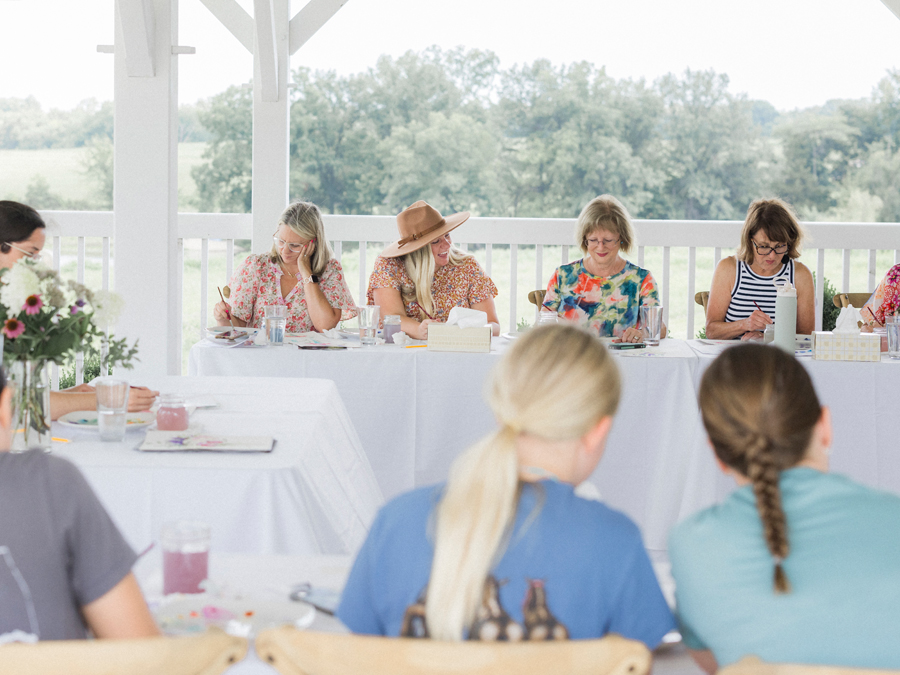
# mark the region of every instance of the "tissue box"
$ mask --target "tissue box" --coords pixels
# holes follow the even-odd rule
[[[817,331],[814,334],[814,356],[815,360],[838,361],[881,361],[881,340],[879,335],[869,333],[847,334]]]
[[[455,325],[451,326],[436,324],[429,324],[428,329],[428,340],[427,345],[429,351],[478,352],[490,352],[492,330],[490,326],[486,326],[474,328],[461,328]]]

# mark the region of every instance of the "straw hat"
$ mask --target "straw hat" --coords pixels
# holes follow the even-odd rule
[[[459,226],[469,218],[470,212],[460,212],[444,218],[439,211],[423,201],[418,201],[407,208],[397,216],[397,223],[401,238],[384,249],[381,254],[382,257],[398,257],[420,249]]]

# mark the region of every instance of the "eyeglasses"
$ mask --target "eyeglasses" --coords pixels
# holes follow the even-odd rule
[[[286,245],[290,252],[295,253],[300,252],[305,245],[306,247],[309,243],[313,243],[316,241],[314,239],[309,242],[305,243],[288,243],[281,239],[276,236],[273,236],[273,241],[276,248],[283,249]]]
[[[25,257],[29,258],[35,262],[39,262],[42,256],[40,251],[28,251],[10,242],[6,242],[7,245],[16,250],[24,254]]]
[[[621,244],[621,240],[615,239],[607,239],[587,238],[587,244],[595,246],[601,244],[605,247],[609,247]]]
[[[785,244],[774,246],[761,246],[755,241],[751,239],[751,242],[755,248],[756,252],[762,255],[767,255],[773,251],[777,254],[783,254],[787,252],[789,248],[789,244]]]

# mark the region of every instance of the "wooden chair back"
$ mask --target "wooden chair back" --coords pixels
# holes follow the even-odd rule
[[[0,646],[0,673],[13,673],[22,675],[218,675],[246,656],[248,641],[217,630],[194,636],[114,640],[110,639],[97,640],[47,641],[34,644],[9,644]]]
[[[738,662],[719,670],[717,675],[900,675],[900,671],[892,670],[880,670],[833,666],[788,664],[764,662],[757,657],[746,657]]]
[[[710,295],[709,291],[702,291],[696,293],[694,297],[695,303],[702,306],[706,314],[708,306],[709,296]]]
[[[426,639],[394,638],[311,632],[285,627],[261,632],[254,643],[259,657],[285,675],[522,675],[548,675],[562,673],[569,675],[647,675],[651,664],[651,654],[644,644],[612,635],[596,640],[548,641],[544,642],[446,642]]]
[[[833,296],[833,303],[835,307],[842,308],[847,307],[852,304],[853,307],[857,309],[861,309],[871,297],[872,293],[840,293]]]
[[[541,289],[532,291],[528,295],[528,300],[533,304],[539,309],[542,306],[546,291]]]

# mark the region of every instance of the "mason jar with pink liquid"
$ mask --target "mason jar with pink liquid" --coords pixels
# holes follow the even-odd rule
[[[160,397],[160,405],[156,417],[157,429],[165,431],[184,431],[188,429],[189,423],[189,416],[184,396],[176,394],[162,394]]]

